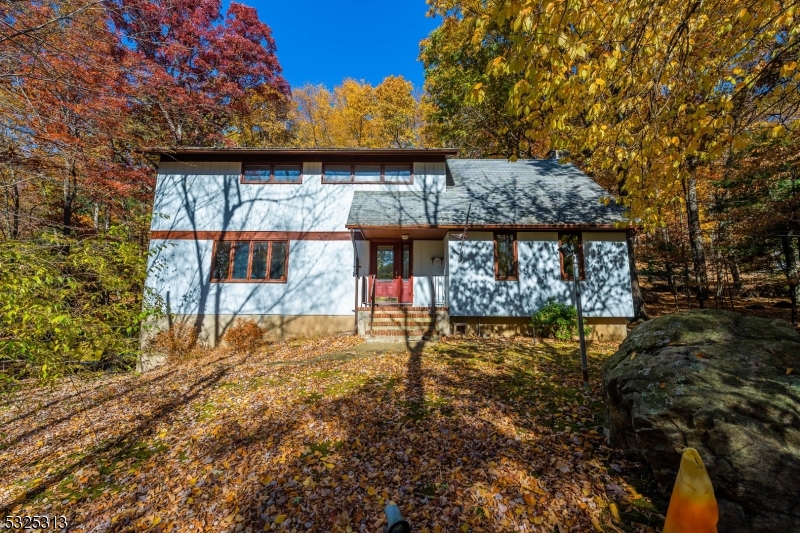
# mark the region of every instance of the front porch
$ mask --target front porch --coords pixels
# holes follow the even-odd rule
[[[356,279],[356,302],[358,330],[359,335],[372,339],[389,340],[417,340],[451,334],[448,305],[447,236],[440,230],[433,232],[396,228],[379,232],[362,230],[354,233],[354,244]]]

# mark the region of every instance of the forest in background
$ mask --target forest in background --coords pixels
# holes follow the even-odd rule
[[[144,287],[156,164],[136,151],[146,146],[456,147],[462,157],[529,158],[559,150],[624,203],[639,231],[631,238],[641,270],[668,294],[700,307],[731,307],[751,275],[763,286],[747,290],[787,298],[796,324],[800,269],[800,141],[797,122],[800,103],[800,39],[795,18],[798,2],[762,0],[632,2],[484,0],[429,0],[431,11],[443,21],[420,45],[427,80],[421,93],[401,77],[389,77],[376,86],[350,79],[333,88],[318,86],[290,87],[283,77],[272,32],[252,8],[232,2],[224,12],[220,1],[60,0],[53,2],[0,2],[0,365],[19,375],[56,375],[69,364],[129,368],[137,355],[140,324],[165,309]],[[646,306],[637,306],[638,319],[646,316]]]

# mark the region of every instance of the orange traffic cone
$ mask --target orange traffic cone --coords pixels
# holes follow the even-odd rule
[[[712,485],[706,469],[697,451],[692,448],[687,448],[683,451],[680,467],[672,493],[664,527],[662,533],[717,533],[718,509]]]

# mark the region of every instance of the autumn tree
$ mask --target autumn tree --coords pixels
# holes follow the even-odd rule
[[[376,87],[364,82],[348,79],[331,91],[323,86],[308,85],[292,91],[295,104],[292,122],[295,145],[303,147],[353,147],[376,148],[385,147],[406,148],[419,145],[419,105],[413,94],[413,85],[401,77],[390,76]]]
[[[226,130],[233,124],[247,122],[252,102],[271,105],[271,113],[276,113],[277,123],[284,121],[286,108],[279,101],[290,96],[289,85],[281,75],[281,68],[276,55],[277,48],[268,25],[259,20],[255,9],[235,2],[229,5],[226,13],[222,13],[220,0],[189,1],[113,0],[110,12],[115,28],[131,49],[145,60],[140,77],[135,112],[146,135],[165,146],[197,146],[223,143]]]
[[[138,348],[138,329],[142,319],[158,309],[158,303],[145,298],[149,217],[152,209],[153,167],[135,149],[148,144],[207,144],[236,142],[265,143],[286,135],[289,88],[281,76],[270,32],[252,9],[233,3],[223,18],[217,3],[58,0],[54,2],[18,2],[0,6],[0,210],[0,358],[11,360],[34,373],[65,361],[99,360],[129,363]],[[250,106],[260,105],[261,116],[250,115]]]
[[[244,147],[282,147],[289,146],[292,141],[292,133],[290,129],[290,117],[292,110],[292,101],[280,93],[270,90],[254,90],[248,90],[245,96],[246,106],[246,111],[237,113],[230,121],[225,131],[225,136],[227,140],[237,146]]]
[[[109,206],[115,197],[143,197],[153,180],[131,153],[136,141],[128,134],[126,121],[120,120],[129,108],[130,87],[127,72],[135,70],[136,61],[120,52],[118,39],[109,29],[104,18],[105,10],[98,4],[80,12],[77,4],[66,3],[57,9],[49,5],[15,11],[13,18],[15,28],[36,28],[44,24],[46,29],[34,36],[24,33],[8,39],[13,43],[7,50],[6,65],[13,68],[10,76],[3,77],[0,86],[6,118],[4,174],[13,180],[5,190],[13,192],[13,202],[7,202],[8,218],[14,221],[8,236],[20,238],[19,223],[23,202],[20,196],[23,188],[37,198],[30,206],[28,220],[36,220],[33,228],[55,224],[66,236],[73,232],[76,212],[99,205]],[[55,25],[59,9],[78,14]]]
[[[429,145],[458,147],[462,157],[480,158],[485,157],[540,157],[546,154],[548,144],[532,139],[528,134],[529,128],[543,128],[541,117],[531,115],[523,116],[509,108],[509,94],[522,75],[491,76],[487,70],[494,60],[507,52],[510,45],[507,35],[510,31],[509,26],[494,26],[479,39],[475,39],[477,17],[464,15],[486,12],[485,4],[478,0],[456,3],[446,0],[431,2],[431,13],[442,17],[443,21],[421,44],[420,58],[425,68],[425,93],[422,104],[425,127],[424,133]],[[468,98],[476,84],[483,88],[483,98],[479,101]]]
[[[632,220],[648,229],[662,224],[664,208],[676,202],[685,203],[695,276],[701,305],[706,301],[707,271],[697,189],[698,169],[743,146],[750,127],[769,119],[777,136],[794,127],[791,121],[798,102],[798,26],[795,22],[796,1],[776,2],[769,0],[735,0],[727,2],[682,2],[673,0],[657,3],[641,0],[621,3],[574,0],[560,3],[534,0],[505,0],[481,4],[486,9],[463,11],[465,21],[471,20],[475,43],[508,26],[508,45],[487,69],[499,83],[508,76],[520,76],[508,95],[511,112],[523,117],[548,117],[543,128],[527,130],[532,138],[570,151],[596,177],[610,176],[617,181],[621,201],[629,208]],[[472,96],[476,102],[484,102],[490,91],[480,82],[473,87]]]
[[[780,269],[785,277],[792,306],[791,319],[794,324],[798,324],[798,305],[800,295],[800,132],[794,131],[789,135],[776,138],[770,135],[770,126],[765,126],[754,131],[747,147],[735,154],[725,166],[726,172],[720,175],[717,185],[721,193],[712,217],[721,222],[732,236],[728,244],[741,260],[751,263],[757,268],[770,268],[775,257],[780,257]]]

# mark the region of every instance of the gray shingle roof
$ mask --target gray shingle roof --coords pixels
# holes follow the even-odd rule
[[[470,225],[558,226],[563,225],[606,225],[625,220],[622,207],[612,202],[607,206],[600,203],[600,198],[609,194],[573,164],[560,165],[556,160],[477,160],[451,159],[447,161],[449,174],[447,191],[441,192],[390,192],[356,191],[347,221],[347,226],[460,226],[464,224],[468,208],[471,204]]]

